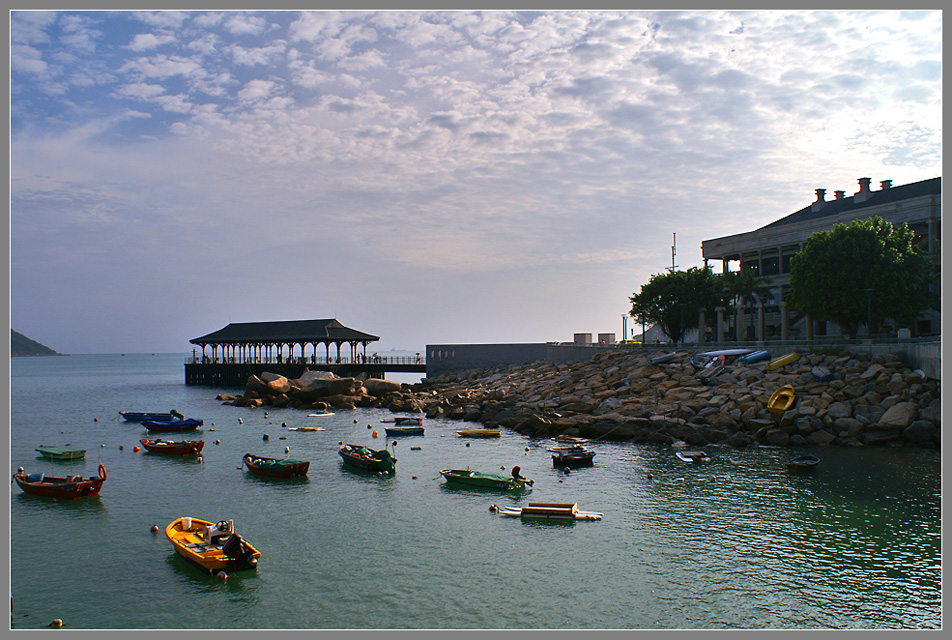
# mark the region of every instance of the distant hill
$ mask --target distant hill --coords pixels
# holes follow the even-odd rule
[[[11,329],[11,356],[36,356],[59,355],[57,352]]]

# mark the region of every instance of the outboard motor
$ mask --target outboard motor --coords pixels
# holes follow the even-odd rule
[[[253,551],[246,545],[238,534],[233,534],[227,539],[222,547],[222,552],[230,559],[241,565],[245,565],[251,563],[253,559]]]

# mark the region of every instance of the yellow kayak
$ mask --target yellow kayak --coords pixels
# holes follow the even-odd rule
[[[799,353],[795,352],[792,352],[779,357],[767,363],[764,368],[766,372],[778,369],[799,359]]]
[[[214,523],[191,517],[183,517],[175,520],[167,525],[165,532],[177,553],[187,561],[210,574],[216,575],[221,571],[230,572],[256,568],[261,553],[234,532],[234,526],[231,520]]]

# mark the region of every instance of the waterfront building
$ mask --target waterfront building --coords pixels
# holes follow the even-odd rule
[[[941,228],[941,177],[893,187],[890,180],[881,181],[879,190],[870,190],[871,178],[858,178],[859,188],[851,197],[841,190],[834,191],[834,199],[826,200],[826,189],[815,189],[816,199],[812,204],[756,230],[704,241],[701,246],[705,267],[712,261],[721,261],[721,272],[749,270],[766,281],[770,294],[754,312],[763,318],[762,324],[755,318],[745,319],[738,313],[734,337],[741,340],[798,339],[812,339],[816,336],[840,335],[841,331],[833,322],[821,323],[787,308],[784,300],[789,289],[791,257],[802,250],[808,238],[816,232],[832,230],[835,225],[879,216],[896,226],[905,223],[915,232],[918,246],[938,263]],[[941,334],[941,315],[937,306],[922,313],[911,332],[918,337]],[[936,280],[931,287],[937,301],[941,298],[940,281]],[[724,337],[715,335],[712,339],[719,341]]]

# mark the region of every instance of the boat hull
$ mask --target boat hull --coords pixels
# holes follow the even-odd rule
[[[44,458],[58,461],[83,459],[87,450],[81,449],[71,449],[62,447],[42,445],[34,449]]]
[[[816,467],[820,460],[818,457],[810,455],[804,455],[790,460],[787,464],[787,471],[791,473],[802,473],[813,470]]]
[[[76,499],[95,496],[99,494],[105,480],[104,474],[98,477],[83,478],[79,476],[55,477],[48,477],[43,474],[34,474],[18,473],[13,475],[19,487],[27,494],[44,497],[62,499]]]
[[[440,470],[440,474],[450,483],[471,487],[508,490],[520,490],[526,488],[526,482],[505,474],[456,469]]]
[[[795,391],[792,385],[784,385],[772,393],[768,401],[767,410],[773,414],[782,414],[793,407],[796,399]]]
[[[564,503],[530,503],[524,507],[506,506],[499,509],[500,515],[511,517],[520,517],[524,519],[539,519],[573,521],[584,520],[591,521],[600,520],[604,514],[599,512],[582,511],[578,509],[577,503],[572,504]]]
[[[398,460],[392,457],[386,450],[376,451],[370,449],[359,445],[344,444],[339,447],[339,453],[344,463],[352,467],[368,471],[387,473],[391,473],[395,471],[395,464]]]
[[[474,429],[472,430],[458,430],[456,433],[461,437],[489,438],[500,437],[501,435],[501,430],[483,429]]]
[[[683,461],[693,463],[708,462],[712,459],[705,453],[700,451],[683,451],[685,452],[678,451],[675,455]]]
[[[772,371],[799,360],[799,354],[796,352],[786,354],[768,362],[764,367],[765,371]]]
[[[406,427],[397,427],[385,428],[385,431],[388,436],[424,436],[424,427],[412,427],[408,426]]]
[[[189,418],[184,420],[156,421],[144,421],[140,423],[150,431],[161,432],[177,432],[192,431],[203,425],[203,420]]]
[[[204,441],[181,441],[175,442],[169,441],[141,439],[140,442],[147,451],[154,454],[165,455],[176,455],[181,456],[196,455],[200,453],[204,446]]]
[[[167,525],[165,533],[177,554],[191,564],[205,572],[213,575],[223,571],[227,573],[255,569],[261,553],[235,533],[217,543],[206,541],[203,535],[206,527],[213,525],[213,523],[195,518],[178,518]],[[238,545],[238,550],[229,555],[230,545]]]
[[[146,412],[125,412],[121,411],[118,413],[122,416],[124,420],[132,422],[155,421],[170,421],[174,418],[171,412],[156,412],[152,413]]]
[[[309,461],[288,459],[284,460],[246,454],[243,458],[243,462],[251,473],[261,477],[283,479],[302,477],[306,476],[309,469]]]
[[[554,467],[565,467],[590,466],[594,464],[594,460],[595,452],[589,451],[584,452],[576,452],[565,454],[554,454],[552,457]]]

